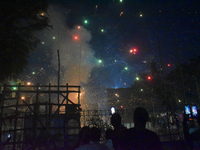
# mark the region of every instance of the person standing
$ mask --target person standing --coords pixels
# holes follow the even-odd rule
[[[122,142],[122,138],[121,140],[122,135],[124,132],[125,131],[128,129],[122,125],[121,122],[121,118],[120,114],[116,113],[114,113],[111,117],[111,124],[113,125],[114,129],[112,132],[111,138],[113,143],[113,146],[115,150],[120,150],[121,148]]]
[[[91,134],[90,138],[91,136],[90,141],[90,143],[88,144],[83,145],[76,149],[77,150],[109,150],[109,148],[107,146],[100,143],[101,131],[100,129],[96,127],[92,127],[90,130],[90,136]]]
[[[145,108],[141,107],[137,107],[134,112],[134,127],[129,129],[124,133],[123,138],[123,144],[122,149],[131,150],[136,150],[134,149],[141,150],[162,150],[160,140],[158,135],[154,132],[145,128],[146,124],[146,123],[148,120],[148,113]]]

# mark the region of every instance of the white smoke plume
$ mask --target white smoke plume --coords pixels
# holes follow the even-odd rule
[[[91,34],[82,26],[75,26],[74,29],[70,29],[67,27],[66,20],[64,13],[60,8],[54,6],[50,6],[49,11],[49,15],[51,22],[53,26],[53,30],[49,33],[51,37],[55,40],[53,43],[52,47],[53,53],[53,58],[52,62],[55,66],[56,68],[58,65],[58,61],[57,50],[59,50],[60,57],[61,75],[61,84],[66,84],[66,83],[75,85],[79,85],[82,83],[86,83],[92,69],[94,60],[95,60],[94,53],[94,52],[89,45],[89,42],[91,38]]]

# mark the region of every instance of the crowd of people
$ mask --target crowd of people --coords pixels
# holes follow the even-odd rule
[[[79,137],[79,141],[75,147],[74,146],[73,150],[161,150],[162,148],[160,140],[158,135],[154,132],[145,128],[146,126],[146,122],[148,121],[149,117],[148,113],[145,108],[141,107],[137,107],[134,112],[133,120],[134,122],[134,127],[129,129],[122,125],[121,121],[121,117],[118,113],[114,113],[111,117],[111,123],[115,130],[111,129],[107,129],[105,132],[105,139],[107,139],[103,142],[100,142],[101,135],[101,131],[98,127],[94,127],[90,128],[91,127],[86,126],[81,129]],[[193,150],[194,149],[200,149],[200,128],[199,126],[191,128],[188,123],[189,119],[185,116],[183,122],[183,130],[185,143],[185,149]],[[196,119],[200,126],[200,117],[199,115]]]
[[[106,140],[102,143],[100,141],[101,134],[101,130],[97,127],[93,127],[91,128],[87,126],[83,127],[80,132],[79,138],[79,142],[78,143],[74,149],[77,150],[128,150],[141,149],[156,150],[160,150],[161,148],[160,140],[157,134],[156,133],[145,128],[146,124],[148,120],[148,113],[145,108],[139,107],[135,109],[134,116],[134,122],[135,126],[132,128],[128,129],[122,125],[121,121],[121,117],[118,113],[114,113],[111,117],[111,123],[115,130],[109,129],[106,130],[106,137],[105,135]]]

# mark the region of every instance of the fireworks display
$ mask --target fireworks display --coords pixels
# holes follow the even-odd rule
[[[53,29],[41,31],[35,34],[41,40],[34,51],[30,54],[29,65],[25,73],[20,77],[27,82],[45,84],[57,84],[58,58],[57,50],[59,50],[60,58],[60,80],[60,84],[81,85],[82,90],[81,103],[84,108],[90,107],[87,104],[94,104],[98,103],[98,107],[102,108],[106,108],[107,88],[124,88],[129,87],[133,84],[135,80],[139,80],[138,73],[150,73],[150,62],[155,61],[160,67],[159,45],[164,65],[168,68],[173,69],[177,62],[177,53],[175,50],[174,40],[177,39],[178,47],[181,51],[180,56],[180,61],[185,62],[196,55],[199,55],[199,25],[200,27],[198,5],[194,2],[187,1],[181,2],[169,1],[165,1],[157,3],[153,3],[147,0],[137,2],[125,0],[117,0],[101,2],[102,1],[79,1],[61,1],[50,5],[48,13],[41,13],[41,16],[49,15]],[[147,76],[149,81],[152,76]]]

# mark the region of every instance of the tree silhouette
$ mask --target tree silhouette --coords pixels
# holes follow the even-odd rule
[[[34,35],[34,31],[39,31],[45,28],[50,27],[49,23],[49,19],[47,14],[48,4],[45,0],[14,0],[10,1],[2,0],[0,3],[0,23],[1,21],[0,28],[0,67],[1,71],[0,78],[0,83],[8,79],[15,79],[20,74],[21,74],[26,67],[28,63],[28,59],[30,50],[33,50],[36,45],[39,41]]]

